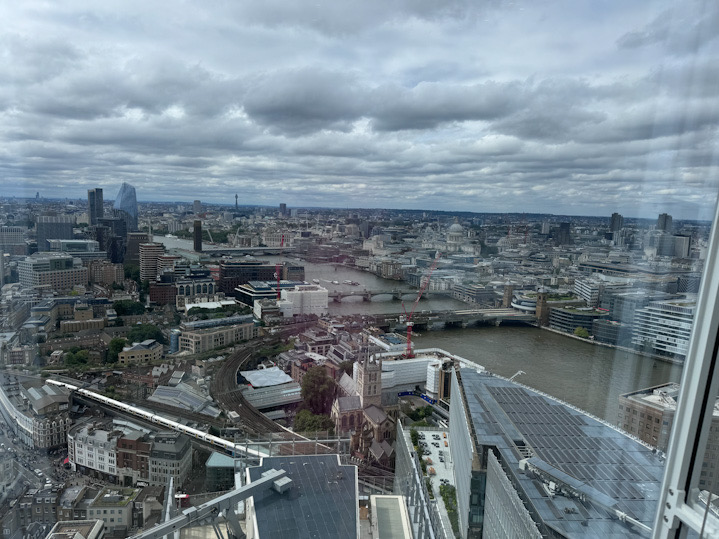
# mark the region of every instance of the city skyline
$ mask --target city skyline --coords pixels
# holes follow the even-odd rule
[[[69,196],[80,199],[93,187],[113,193],[123,181],[136,186],[143,200],[167,201],[181,197],[231,205],[236,192],[245,204],[273,206],[283,200],[293,207],[363,207],[499,213],[526,212],[562,215],[609,215],[613,212],[651,219],[664,211],[679,219],[709,220],[717,194],[715,128],[719,108],[713,95],[716,76],[718,6],[689,2],[676,7],[671,2],[582,4],[538,6],[528,2],[476,6],[459,3],[436,6],[415,3],[369,6],[286,5],[189,7],[166,19],[167,6],[137,8],[127,4],[36,6],[31,3],[1,8],[9,29],[4,44],[12,77],[0,89],[4,152],[0,172],[8,196]]]

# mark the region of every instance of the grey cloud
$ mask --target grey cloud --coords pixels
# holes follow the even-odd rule
[[[672,8],[662,12],[647,24],[644,28],[625,33],[618,39],[617,44],[620,48],[629,49],[645,47],[655,45],[661,45],[671,54],[689,54],[699,50],[706,45],[717,40],[719,24],[719,4],[702,0],[686,0],[675,4]]]
[[[296,70],[269,73],[261,76],[249,86],[243,102],[244,110],[252,119],[271,129],[295,135],[325,129],[347,131],[351,123],[360,116],[364,108],[364,96],[356,86],[356,81],[352,75],[312,68],[303,68]]]

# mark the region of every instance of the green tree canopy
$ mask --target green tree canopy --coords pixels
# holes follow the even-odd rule
[[[325,414],[329,412],[335,393],[335,384],[333,379],[328,376],[326,371],[323,367],[315,366],[309,369],[302,380],[301,391],[301,395],[305,403],[314,414]]]
[[[77,347],[73,347],[70,351],[68,351],[65,357],[65,366],[73,366],[84,365],[88,363],[89,359],[89,352],[86,350],[78,349]]]
[[[589,334],[588,330],[583,327],[579,326],[581,327],[577,327],[574,331],[574,335],[583,338],[588,338]]]
[[[354,362],[352,361],[342,361],[339,365],[340,369],[342,370],[349,375],[352,376],[353,372],[353,368]]]
[[[125,345],[126,347],[127,341],[122,338],[113,338],[109,344],[107,359],[107,363],[116,363],[118,360],[118,355],[122,350]]]
[[[330,430],[334,427],[334,423],[328,415],[320,414],[314,414],[309,410],[305,409],[300,411],[295,417],[294,426],[295,431],[300,432],[307,432],[326,431]]]
[[[118,316],[137,315],[143,314],[145,311],[145,306],[141,303],[130,300],[121,300],[113,303],[113,308],[116,312]]]
[[[132,329],[128,332],[127,337],[128,341],[133,342],[141,342],[148,339],[153,339],[163,344],[167,344],[167,340],[161,330],[157,326],[150,324],[140,324],[132,327]]]

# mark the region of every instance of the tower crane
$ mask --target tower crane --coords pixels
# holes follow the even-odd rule
[[[438,264],[441,254],[438,250],[436,256],[431,266],[428,274],[421,286],[410,313],[408,315],[403,302],[402,305],[405,315],[407,328],[407,346],[405,355],[406,359],[415,357],[412,351],[411,341],[412,329],[413,325],[412,318],[420,299],[430,283],[431,276]]]

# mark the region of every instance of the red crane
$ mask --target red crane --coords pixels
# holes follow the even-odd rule
[[[438,251],[427,276],[422,284],[415,300],[411,311],[408,315],[403,302],[402,306],[405,313],[407,328],[407,346],[405,356],[407,358],[413,358],[414,356],[411,345],[411,339],[413,323],[412,318],[420,299],[430,283],[431,276],[438,264],[441,255],[442,254]]]
[[[278,260],[276,266],[277,288],[277,300],[279,301],[281,298],[280,282],[281,278],[281,260]],[[281,237],[280,254],[280,259],[283,253],[284,239],[284,233]]]

